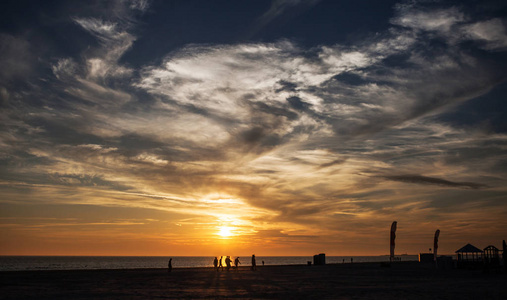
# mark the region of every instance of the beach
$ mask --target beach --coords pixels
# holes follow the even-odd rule
[[[81,270],[0,272],[0,299],[239,299],[410,299],[507,299],[507,277],[505,273],[485,273],[480,270],[435,269],[433,265],[426,265],[416,262],[399,262],[383,268],[380,263],[329,264],[322,266],[295,265],[289,266],[260,266],[255,272],[244,266],[236,270],[216,272],[213,268],[174,268],[171,273],[166,269]]]

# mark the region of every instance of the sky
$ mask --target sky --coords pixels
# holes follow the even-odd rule
[[[439,253],[450,254],[469,242],[480,248],[500,244],[507,235],[507,4],[503,1],[379,1],[289,0],[201,1],[191,0],[31,1],[15,0],[0,3],[0,255],[158,255],[162,256],[279,255],[388,255],[391,222],[397,221],[396,254],[415,254],[432,249],[435,230],[440,229]]]

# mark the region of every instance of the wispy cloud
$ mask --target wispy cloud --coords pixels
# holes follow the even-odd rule
[[[119,58],[131,47],[135,37],[120,27],[120,23],[113,23],[92,18],[76,18],[75,22],[95,36],[101,43],[102,47],[96,50],[96,54],[87,60],[87,77],[94,79],[104,79],[108,76],[116,77],[121,76],[130,75],[132,71],[122,66],[117,65]]]
[[[486,20],[473,20],[472,18],[455,6],[444,8],[438,8],[428,9],[416,2],[408,4],[401,4],[396,6],[398,13],[391,21],[394,24],[410,28],[417,31],[422,31],[445,36],[448,42],[457,43],[473,40],[480,44],[484,49],[491,50],[505,50],[507,39],[505,20],[498,18],[494,18]]]
[[[430,177],[418,175],[391,175],[387,176],[382,177],[389,180],[411,183],[420,184],[426,184],[443,186],[452,187],[478,189],[487,187],[487,185],[477,183],[467,182],[455,182],[439,178]]]
[[[294,10],[304,10],[309,8],[319,3],[322,0],[305,0],[307,1],[299,0],[272,0],[270,8],[259,17],[257,19],[252,26],[250,31],[248,35],[249,37],[253,36],[262,30],[272,22],[276,19],[285,14],[289,11]]]
[[[416,30],[433,31],[438,32],[449,33],[452,28],[457,24],[462,23],[466,20],[465,14],[456,7],[432,9],[426,9],[422,7],[418,7],[417,5],[410,4],[408,5],[396,5],[399,14],[390,21],[394,24],[415,29]]]
[[[498,18],[485,21],[469,24],[464,26],[463,29],[470,39],[472,39],[482,43],[482,47],[488,50],[497,50],[499,51],[507,49],[507,35],[506,26],[505,22]]]

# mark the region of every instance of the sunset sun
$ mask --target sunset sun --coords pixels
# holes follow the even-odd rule
[[[219,230],[217,234],[221,237],[224,238],[227,238],[234,235],[232,227],[225,226],[221,226],[218,228]]]

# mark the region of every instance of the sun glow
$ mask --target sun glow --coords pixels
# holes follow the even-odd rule
[[[227,238],[234,235],[233,231],[234,229],[234,228],[226,226],[220,226],[217,234],[221,237],[223,238]]]

